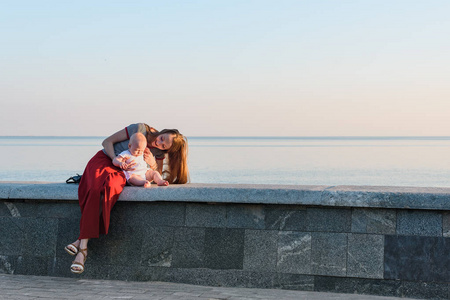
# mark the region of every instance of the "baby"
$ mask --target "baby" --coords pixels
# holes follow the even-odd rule
[[[131,185],[138,186],[143,186],[147,188],[151,187],[151,182],[155,181],[158,186],[165,186],[169,185],[168,181],[163,180],[159,172],[153,170],[147,167],[147,163],[145,162],[143,157],[144,151],[147,145],[147,139],[143,134],[138,132],[131,136],[128,146],[129,150],[124,151],[114,158],[113,163],[114,165],[123,169],[126,165],[134,162],[135,164],[134,169],[130,170],[123,170],[127,180]]]

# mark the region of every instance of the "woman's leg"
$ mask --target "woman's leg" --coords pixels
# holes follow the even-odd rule
[[[80,239],[82,240],[78,240],[78,249],[80,249],[74,260],[72,264],[75,263],[82,264],[83,266],[86,258],[85,255],[87,255],[87,250],[88,240],[90,239]],[[71,270],[75,273],[82,271],[82,270],[81,266],[75,264],[71,266]]]
[[[87,246],[89,238],[98,238],[100,233],[107,234],[109,225],[110,212],[118,198],[124,187],[126,182],[125,176],[121,170],[113,165],[111,159],[100,150],[88,163],[83,174],[78,190],[79,202],[82,216],[80,222],[80,234],[78,239],[74,244],[79,249],[74,262],[84,264],[85,256],[87,253]],[[81,267],[76,265],[71,267],[75,273],[80,272]]]
[[[82,216],[80,222],[80,232],[79,239],[98,238],[100,234],[107,234],[108,230],[111,210],[116,202],[126,183],[125,176],[120,168],[115,167],[109,157],[100,150],[91,160],[87,165],[78,189],[79,202]]]

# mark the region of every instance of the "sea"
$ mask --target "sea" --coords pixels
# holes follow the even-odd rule
[[[303,185],[331,185],[408,186],[435,187],[450,187],[450,137],[424,137],[188,137],[189,148],[188,161],[191,183]],[[88,160],[102,148],[101,143],[105,137],[41,136],[2,136],[0,140],[0,181],[18,181],[63,182],[72,175],[81,174]]]

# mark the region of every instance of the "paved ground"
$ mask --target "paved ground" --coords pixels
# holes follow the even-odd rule
[[[41,299],[111,299],[127,299],[184,300],[201,300],[234,299],[239,300],[256,299],[279,300],[301,299],[308,300],[322,300],[326,299],[341,300],[391,300],[400,299],[404,300],[407,298],[384,297],[364,295],[344,294],[266,289],[210,287],[181,284],[157,282],[134,282],[103,280],[91,280],[66,278],[35,276],[11,275],[0,274],[0,299],[14,299],[18,300]]]

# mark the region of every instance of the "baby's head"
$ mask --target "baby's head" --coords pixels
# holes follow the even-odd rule
[[[133,156],[142,156],[147,145],[147,140],[146,138],[143,134],[138,132],[132,135],[129,141],[128,147],[130,152]]]

